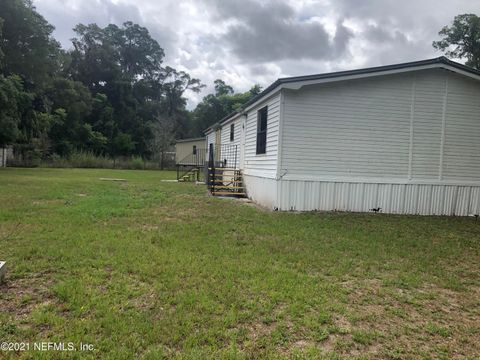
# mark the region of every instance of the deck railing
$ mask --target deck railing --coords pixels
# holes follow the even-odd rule
[[[192,152],[179,161],[178,160],[177,165],[190,166],[199,166],[203,167],[205,165],[206,159],[206,149],[201,149],[197,148],[195,153]]]
[[[191,153],[176,163],[177,175],[177,180],[179,180],[185,175],[195,169],[198,169],[197,174],[197,182],[199,179],[200,173],[202,172],[206,164],[206,156],[207,154],[206,149],[197,148],[196,151]]]
[[[216,184],[223,183],[223,180],[218,178],[219,172],[223,173],[223,170],[227,169],[232,170],[238,170],[239,168],[238,145],[222,144],[210,144],[208,152],[208,161],[206,164],[206,172],[207,185],[210,190],[214,190]]]

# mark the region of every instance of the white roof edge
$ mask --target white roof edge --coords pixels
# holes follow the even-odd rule
[[[331,78],[320,79],[312,80],[305,80],[296,82],[281,84],[282,88],[288,89],[297,90],[304,86],[309,85],[327,83],[365,78],[388,75],[402,73],[425,70],[436,68],[443,68],[480,81],[480,76],[454,67],[446,64],[440,63],[435,64],[423,65],[420,66],[398,69],[381,71],[377,72],[342,76]]]
[[[232,121],[236,119],[242,115],[242,113],[236,113],[234,114],[230,117],[223,121],[219,124],[221,126],[226,125]]]
[[[256,106],[260,103],[267,100],[274,95],[283,88],[283,85],[279,85],[270,91],[264,96],[253,103],[247,106],[242,112],[245,112]]]
[[[265,101],[282,89],[300,90],[304,86],[318,84],[328,83],[372,77],[417,71],[426,70],[436,68],[442,68],[480,81],[480,75],[469,72],[444,63],[436,63],[432,64],[415,66],[398,69],[394,69],[375,72],[341,76],[336,77],[312,80],[302,80],[295,82],[280,84],[256,101],[248,106],[240,113],[236,113],[218,125],[221,126],[227,124],[236,118],[242,115],[242,113],[247,112],[260,103]],[[204,134],[206,135],[215,130],[212,129],[208,129],[210,130]]]

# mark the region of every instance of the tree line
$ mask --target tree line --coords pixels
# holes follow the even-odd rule
[[[0,5],[0,146],[13,145],[16,153],[25,158],[47,158],[53,156],[67,157],[75,151],[86,151],[110,157],[136,156],[149,160],[170,149],[175,139],[202,135],[204,129],[236,110],[262,91],[258,84],[245,93],[235,93],[233,88],[220,79],[214,82],[214,93],[205,96],[193,111],[186,110],[186,91],[199,92],[204,86],[199,79],[192,78],[189,74],[164,64],[165,52],[145,27],[127,21],[121,25],[110,24],[102,28],[95,24],[79,24],[74,27],[74,35],[70,49],[64,50],[52,35],[54,28],[38,13],[30,0],[1,0]],[[466,58],[469,65],[480,69],[480,19],[474,14],[464,14],[456,17],[450,27],[446,26],[438,33],[444,37],[432,44],[452,57]]]
[[[169,149],[176,138],[200,136],[205,128],[217,121],[260,92],[258,84],[246,93],[234,93],[233,88],[219,80],[215,80],[215,93],[207,96],[194,111],[187,111],[185,93],[189,91],[198,92],[204,87],[200,80],[164,64],[165,52],[145,27],[127,21],[121,25],[110,24],[103,28],[95,24],[79,24],[74,27],[75,35],[70,49],[64,50],[52,35],[54,28],[38,13],[30,0],[1,0],[0,8],[0,147],[14,144],[15,152],[25,157],[45,158],[53,155],[68,156],[74,151],[83,150],[113,157],[134,155],[149,159]]]

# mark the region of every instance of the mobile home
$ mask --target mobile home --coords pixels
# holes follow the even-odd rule
[[[480,95],[480,72],[440,56],[429,60],[341,72],[279,79],[235,113],[205,131],[207,146],[214,148],[218,160],[216,166],[228,166],[240,171],[247,196],[265,207],[282,210],[302,210],[370,211],[374,209],[389,213],[436,215],[478,215],[480,211]],[[233,146],[238,150],[234,158],[225,154]]]

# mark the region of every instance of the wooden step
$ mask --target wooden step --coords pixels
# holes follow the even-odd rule
[[[218,184],[228,184],[232,183],[239,184],[243,184],[242,180],[224,179],[216,179],[212,181],[209,182],[213,185]]]
[[[241,175],[225,174],[209,174],[210,177],[234,177],[239,178],[243,177]]]
[[[211,194],[215,196],[216,195],[225,196],[229,195],[240,196],[245,196],[246,194],[242,192],[243,193],[238,192],[234,192],[220,191],[219,192],[215,191]]]
[[[241,186],[237,186],[221,185],[216,185],[215,184],[214,189],[243,189],[246,187]]]
[[[217,167],[213,168],[208,168],[208,170],[212,170],[225,171],[235,171],[240,172],[241,170],[236,168],[222,167]]]

